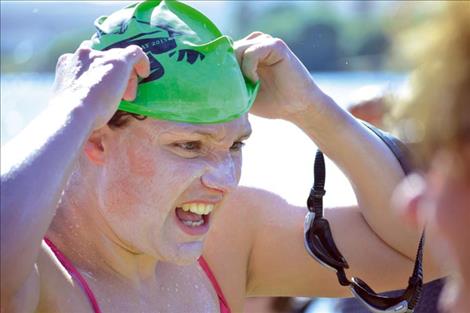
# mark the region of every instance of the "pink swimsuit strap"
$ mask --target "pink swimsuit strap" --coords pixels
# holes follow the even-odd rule
[[[223,292],[218,283],[217,280],[214,275],[205,259],[204,259],[202,255],[198,260],[199,264],[205,272],[212,284],[216,292],[219,299],[220,309],[220,313],[231,313],[231,311],[225,298]]]
[[[93,309],[93,313],[100,313],[102,312],[94,295],[91,289],[86,281],[80,273],[66,256],[62,254],[60,250],[47,238],[44,238],[44,240],[51,249],[57,258],[64,267],[68,272],[80,285],[86,294],[88,298]]]
[[[84,278],[71,262],[48,238],[44,238],[44,240],[51,249],[54,254],[62,265],[72,277],[79,283],[81,287],[84,291],[88,298],[93,309],[93,313],[100,313],[102,312],[96,299],[91,289],[88,284]],[[216,292],[219,299],[220,309],[220,313],[231,313],[230,309],[222,291],[215,277],[205,259],[201,256],[198,260],[199,265],[200,265],[208,277],[212,284]]]

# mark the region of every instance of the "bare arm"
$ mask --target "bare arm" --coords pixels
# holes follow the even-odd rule
[[[411,270],[419,238],[419,232],[405,227],[390,209],[390,199],[393,191],[404,175],[399,163],[389,149],[374,133],[358,122],[318,88],[303,65],[282,41],[264,34],[254,33],[238,43],[238,54],[244,73],[254,80],[261,79],[261,90],[251,113],[270,118],[279,118],[292,122],[305,132],[317,145],[326,154],[345,172],[353,187],[359,202],[359,207],[332,211],[326,215],[330,222],[335,240],[354,272],[385,289],[398,287],[397,278],[406,286],[406,279]],[[330,284],[337,284],[334,275],[324,273],[326,269],[319,268],[304,251],[302,233],[305,209],[295,208],[270,197],[264,197],[265,201],[256,201],[258,206],[251,208],[257,215],[252,253],[249,263],[249,290],[254,293],[273,292],[272,288],[281,295],[296,289],[299,294],[318,295],[324,291],[329,295],[344,295],[343,289]],[[388,282],[382,280],[386,273],[390,273]],[[322,281],[318,287],[312,287],[312,283]],[[272,240],[269,234],[275,234]]]
[[[321,103],[322,111],[318,112],[313,105],[293,119],[294,123],[302,129],[317,145],[326,155],[335,162],[347,176],[353,187],[356,195],[361,213],[366,223],[377,236],[395,250],[411,260],[414,260],[420,233],[405,226],[391,208],[391,197],[395,188],[404,177],[404,173],[397,159],[383,141],[365,126],[339,107],[334,101],[325,95],[323,101],[326,103]]]
[[[83,45],[75,54],[64,55],[58,62],[56,77],[55,95],[49,107],[18,136],[2,149],[1,188],[1,284],[2,310],[8,308],[17,292],[25,289],[23,285],[30,280],[43,237],[51,222],[64,187],[73,170],[80,152],[88,137],[93,130],[104,126],[114,113],[122,97],[130,99],[135,96],[136,74],[148,75],[148,61],[140,48],[117,49],[106,53],[94,51]]]
[[[298,207],[290,205],[277,195],[261,190],[243,188],[236,196],[237,207],[242,207],[251,213],[253,226],[248,229],[253,230],[253,244],[249,261],[249,267],[247,285],[247,295],[252,296],[305,296],[346,297],[351,295],[348,289],[338,284],[335,273],[319,264],[308,255],[303,245],[303,225],[306,208]],[[371,231],[357,207],[345,207],[325,210],[325,216],[330,222],[331,228],[338,247],[347,260],[351,268],[347,274],[363,278],[377,290],[399,289],[405,287],[412,268],[412,262],[393,250]]]

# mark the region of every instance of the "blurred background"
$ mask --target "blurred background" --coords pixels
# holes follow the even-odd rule
[[[424,25],[443,8],[443,2],[430,1],[184,1],[204,12],[222,31],[237,40],[255,30],[262,31],[283,39],[303,62],[319,86],[345,108],[365,99],[380,96],[384,93],[405,94],[412,56],[420,40],[419,36],[403,31],[412,26]],[[129,2],[100,1],[76,2],[5,1],[1,0],[1,140],[2,146],[11,139],[45,108],[48,102],[57,59],[61,54],[74,51],[82,41],[91,37],[95,30],[93,24],[97,17],[108,14],[129,4]],[[292,204],[303,205],[312,182],[312,164],[316,148],[304,134],[294,126],[285,122],[251,117],[254,132],[244,151],[244,164],[241,184],[267,189],[283,196]],[[356,200],[349,182],[329,160],[327,166],[327,195],[325,201],[325,206],[352,205]],[[286,312],[286,302],[251,301],[247,306],[247,312]],[[340,312],[333,300],[319,299],[309,306],[308,312]],[[290,305],[303,305],[301,298],[295,304],[291,300]],[[288,159],[288,166],[278,166]]]
[[[438,1],[317,1],[187,1],[210,17],[221,29],[225,33],[237,39],[255,30],[259,30],[284,39],[309,69],[314,72],[351,71],[402,71],[407,69],[407,64],[396,58],[392,51],[393,36],[401,30],[431,17],[443,6]],[[128,4],[124,2],[106,1],[75,2],[1,1],[1,26],[2,30],[1,49],[1,74],[15,72],[52,72],[58,56],[67,51],[73,51],[79,42],[89,38],[94,31],[93,22],[99,15],[106,15]]]

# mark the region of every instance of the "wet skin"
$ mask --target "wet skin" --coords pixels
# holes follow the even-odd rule
[[[240,177],[242,141],[250,135],[250,126],[246,116],[229,123],[207,126],[199,126],[152,120],[150,119],[142,122],[134,121],[128,127],[108,132],[110,139],[103,143],[108,149],[106,163],[91,172],[97,174],[96,182],[99,202],[98,208],[118,236],[127,240],[124,244],[134,251],[143,252],[154,257],[180,263],[193,262],[202,252],[202,236],[194,238],[183,233],[175,224],[175,208],[186,202],[207,202],[219,206],[225,196],[235,188]]]
[[[232,310],[242,312],[245,296],[275,295],[350,296],[348,289],[338,285],[333,273],[316,263],[305,251],[303,244],[303,224],[306,208],[289,205],[280,196],[250,188],[235,188],[240,175],[241,161],[238,142],[249,133],[246,117],[225,124],[199,126],[151,121],[132,121],[121,129],[111,129],[106,125],[117,109],[120,99],[134,99],[138,78],[148,75],[148,60],[142,50],[135,46],[103,52],[93,51],[84,44],[74,54],[61,57],[57,68],[55,97],[47,111],[9,147],[10,166],[2,166],[2,201],[2,307],[10,311],[70,311],[71,306],[78,311],[89,311],[89,304],[82,290],[63,269],[41,240],[46,234],[66,254],[87,279],[105,312],[217,311],[218,301],[213,288],[195,260],[202,252],[217,278]],[[297,126],[344,171],[355,188],[360,206],[324,210],[338,246],[351,266],[351,275],[361,277],[380,291],[403,287],[411,270],[419,231],[405,229],[388,207],[391,193],[403,176],[400,165],[383,142],[343,110],[316,86],[309,73],[282,40],[260,33],[253,33],[236,44],[236,54],[243,72],[253,80],[261,79],[260,92],[251,112],[259,116],[289,121]],[[189,201],[212,203],[216,206],[209,218],[210,229],[205,239],[204,231],[192,236],[175,218],[175,210]],[[432,279],[435,275],[426,261],[428,278]],[[181,293],[167,293],[165,288],[178,288]],[[23,152],[25,162],[18,161],[18,151]],[[211,130],[212,135],[194,135]],[[180,286],[168,286],[169,280]],[[37,177],[44,179],[37,185]]]
[[[238,119],[224,124],[198,125],[152,120],[137,121],[131,118],[125,127],[117,129],[104,128],[94,132],[90,138],[79,161],[79,170],[74,173],[47,235],[87,275],[93,289],[100,298],[110,299],[111,309],[136,308],[124,305],[121,298],[113,296],[129,289],[129,284],[136,290],[148,289],[134,298],[153,299],[139,309],[160,307],[162,303],[171,303],[172,310],[185,303],[173,298],[167,289],[179,289],[180,294],[191,294],[195,283],[200,285],[197,299],[185,296],[191,305],[218,305],[213,288],[195,261],[203,253],[203,244],[207,231],[199,235],[190,235],[181,229],[175,213],[175,208],[186,202],[210,202],[216,206],[205,223],[210,225],[216,221],[219,210],[225,199],[237,186],[240,176],[242,142],[249,137],[251,130],[246,114]],[[53,306],[45,301],[39,306],[44,309]],[[155,304],[155,298],[161,300]],[[181,310],[188,309],[182,305]],[[44,260],[50,259],[45,255]]]

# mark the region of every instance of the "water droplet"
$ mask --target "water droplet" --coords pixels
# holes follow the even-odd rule
[[[199,287],[196,283],[194,286],[197,290]]]

